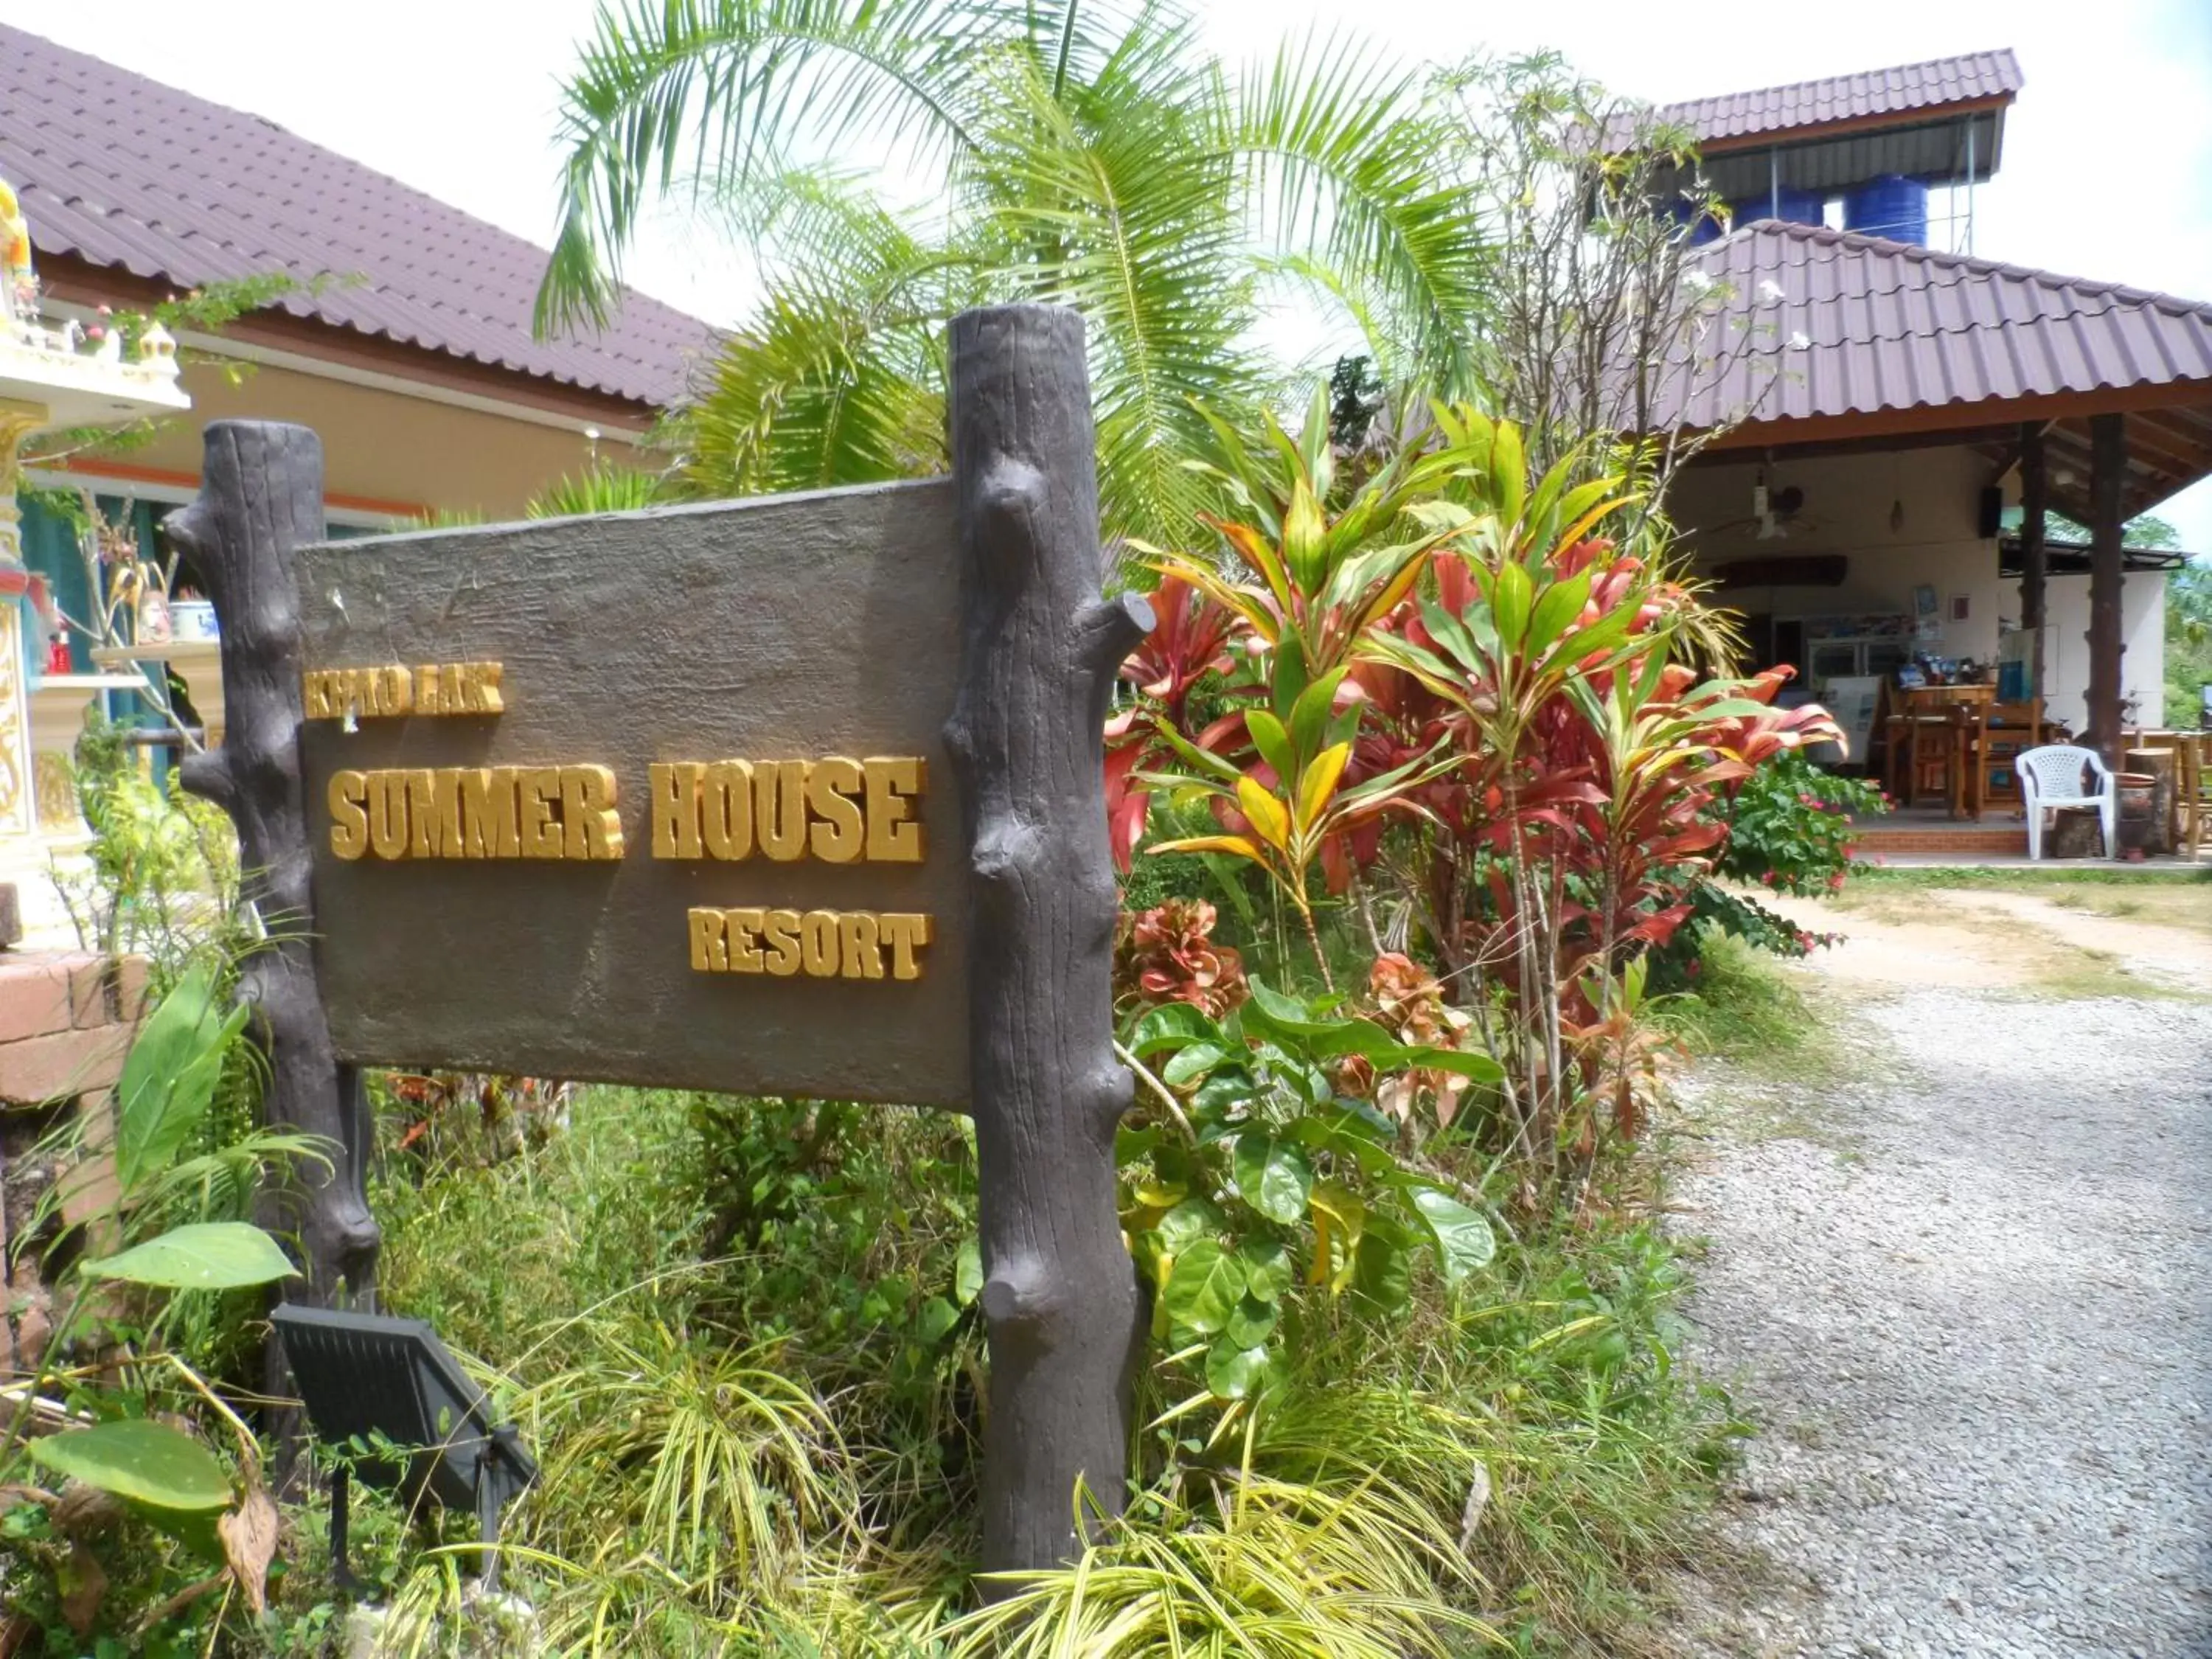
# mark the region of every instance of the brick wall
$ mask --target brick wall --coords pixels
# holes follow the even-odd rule
[[[87,953],[0,951],[0,1249],[1,1288],[0,1373],[29,1369],[44,1341],[51,1310],[38,1260],[41,1241],[19,1239],[42,1195],[58,1188],[64,1225],[79,1225],[106,1213],[115,1196],[112,1157],[115,1088],[145,997],[146,963],[134,957],[114,963]],[[65,1170],[33,1153],[40,1141],[70,1113],[86,1116],[88,1154]]]

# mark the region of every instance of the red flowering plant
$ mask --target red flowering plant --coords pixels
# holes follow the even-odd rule
[[[1117,1004],[1151,1006],[1173,1002],[1188,1004],[1218,1019],[1249,995],[1240,951],[1212,938],[1218,919],[1214,905],[1201,900],[1170,899],[1158,907],[1121,916],[1117,935],[1114,980]]]
[[[1451,1011],[1453,1039],[1488,1052],[1502,1068],[1475,1132],[1524,1170],[1530,1201],[1588,1172],[1605,1136],[1640,1128],[1656,1075],[1630,1035],[1642,1012],[1643,954],[1674,938],[1728,842],[1718,805],[1775,753],[1836,733],[1824,712],[1771,708],[1781,678],[1701,677],[1719,630],[1694,594],[1666,574],[1662,527],[1623,483],[1572,456],[1532,482],[1517,428],[1468,409],[1436,408],[1429,434],[1339,503],[1331,497],[1326,439],[1273,433],[1258,459],[1237,449],[1213,476],[1243,517],[1213,520],[1232,562],[1159,554],[1155,563],[1232,619],[1218,641],[1225,711],[1196,731],[1166,713],[1176,678],[1161,666],[1187,617],[1133,674],[1164,690],[1139,704],[1147,758],[1126,769],[1135,783],[1206,797],[1221,833],[1179,838],[1152,850],[1233,854],[1262,868],[1297,914],[1325,981],[1330,976],[1315,915],[1316,869],[1329,893],[1381,883],[1441,977],[1377,944],[1369,989],[1384,1028]],[[1466,1086],[1401,1076],[1372,1095],[1384,1118],[1446,1127],[1462,1116]],[[1407,1039],[1443,1048],[1440,1027]]]

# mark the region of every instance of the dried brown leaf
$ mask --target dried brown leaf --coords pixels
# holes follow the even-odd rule
[[[62,1613],[72,1632],[81,1638],[88,1635],[96,1624],[108,1585],[106,1575],[88,1547],[81,1541],[72,1541],[69,1553],[56,1572]]]
[[[278,1510],[263,1489],[257,1484],[250,1486],[237,1508],[218,1517],[216,1528],[233,1578],[245,1595],[249,1612],[257,1619],[266,1610],[266,1574],[276,1545],[279,1522]]]

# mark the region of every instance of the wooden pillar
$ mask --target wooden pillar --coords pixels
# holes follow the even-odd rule
[[[205,428],[202,489],[193,501],[165,520],[167,533],[188,552],[208,586],[220,625],[227,729],[219,750],[190,756],[183,763],[183,787],[223,806],[239,831],[243,896],[256,908],[270,940],[241,963],[238,991],[257,1012],[248,1029],[267,1060],[264,1121],[322,1138],[331,1164],[302,1165],[295,1185],[279,1195],[278,1228],[297,1240],[308,1282],[291,1297],[327,1306],[343,1287],[354,1307],[374,1308],[374,1269],[381,1238],[363,1194],[371,1126],[356,1073],[337,1063],[313,964],[309,834],[297,744],[303,711],[301,631],[293,572],[295,549],[325,537],[322,451],[316,434],[303,426],[219,420]]]
[[[2023,422],[2019,434],[2022,513],[2021,530],[2022,570],[2021,583],[2022,626],[2030,635],[2029,680],[2030,697],[2039,702],[2046,697],[2044,632],[2047,617],[2047,562],[2046,540],[2047,480],[2042,422]]]
[[[991,1373],[983,1480],[983,1568],[994,1571],[1043,1568],[1067,1559],[1080,1546],[1073,1501],[1079,1480],[1109,1513],[1125,1503],[1133,1373],[1143,1326],[1139,1287],[1116,1218],[1114,1137],[1133,1085],[1111,1049],[1110,955],[1116,904],[1103,800],[1103,724],[1118,665],[1152,624],[1140,598],[1103,601],[1093,434],[1080,315],[1062,307],[1011,306],[963,313],[951,327],[951,441],[963,551],[963,638],[960,688],[945,735],[961,781],[970,865],[971,1101],[979,1154],[980,1228]]]
[[[2092,416],[2092,564],[2090,586],[2088,718],[2087,745],[2098,750],[2108,765],[2118,769],[2120,746],[2123,649],[2121,603],[2123,577],[2122,499],[2126,448],[2123,415],[2115,413]]]

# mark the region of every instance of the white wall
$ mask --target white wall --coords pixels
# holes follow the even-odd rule
[[[1692,469],[1677,483],[1669,507],[1698,569],[1739,558],[1841,553],[1847,560],[1846,580],[1838,587],[1785,586],[1732,588],[1715,597],[1730,608],[1786,618],[1867,612],[1911,612],[1914,587],[1925,584],[1936,589],[1942,636],[1923,647],[1935,655],[1993,659],[1998,653],[2000,621],[2016,628],[2021,615],[2018,580],[2001,578],[1996,544],[1977,535],[1979,492],[1992,481],[1993,462],[1976,451],[1960,447],[1772,462],[1764,469],[1770,493],[1794,485],[1804,492],[1804,503],[1782,538],[1759,541],[1751,518],[1753,486],[1762,470],[1757,460]],[[2048,712],[2081,732],[2087,724],[2088,576],[2051,577],[2045,644]],[[2141,572],[2124,578],[2122,696],[2136,699],[2144,724],[2160,722],[2164,679],[2164,575]],[[1952,598],[1967,599],[1967,620],[1949,622]],[[2015,501],[2016,481],[2003,480],[2008,506]]]

